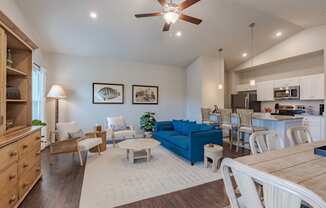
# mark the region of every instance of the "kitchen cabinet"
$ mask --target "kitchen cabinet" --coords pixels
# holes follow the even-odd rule
[[[250,91],[256,90],[256,86],[251,86],[248,84],[240,84],[236,86],[236,90],[237,92]]]
[[[267,81],[265,82],[260,82],[256,84],[257,90],[257,100],[260,101],[273,101],[274,99],[274,91],[273,93],[274,86],[274,82],[272,81]]]
[[[300,83],[300,99],[303,100],[323,100],[324,98],[324,74],[316,74],[318,75],[313,75],[302,77],[301,76]]]
[[[276,80],[274,82],[274,88],[290,87],[291,86],[299,86],[300,84],[299,79],[297,78],[290,78],[292,79],[288,79]]]
[[[305,116],[303,122],[304,122],[304,126],[308,127],[310,132],[312,136],[313,142],[314,142],[326,139],[325,136],[325,118],[322,116]]]

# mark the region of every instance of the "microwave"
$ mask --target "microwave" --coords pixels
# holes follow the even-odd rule
[[[300,87],[298,86],[292,86],[290,87],[274,88],[274,99],[277,100],[299,100],[300,98]]]

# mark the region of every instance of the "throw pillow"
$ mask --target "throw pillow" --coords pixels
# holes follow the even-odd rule
[[[71,139],[76,139],[84,137],[84,134],[82,130],[81,129],[75,132],[69,132],[68,134],[68,138]]]
[[[124,130],[127,128],[126,122],[125,121],[123,117],[121,116],[117,117],[108,118],[109,127],[115,131]]]

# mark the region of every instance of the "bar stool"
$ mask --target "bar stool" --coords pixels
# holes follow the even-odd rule
[[[201,108],[202,123],[204,123],[210,125],[218,125],[218,123],[217,122],[212,120],[209,118],[211,114],[211,109],[207,108]]]
[[[268,129],[261,127],[254,127],[252,123],[253,111],[254,110],[246,109],[237,109],[237,112],[239,120],[238,126],[237,139],[237,144],[236,151],[240,150],[239,149],[240,142],[241,138],[241,133],[246,133],[250,135],[255,132],[260,131],[264,131]],[[242,143],[245,144],[245,140],[243,139]]]
[[[227,131],[228,133],[228,141],[230,145],[230,149],[232,149],[233,142],[232,135],[232,124],[231,120],[232,114],[232,109],[221,109],[219,110],[220,114],[220,119],[221,125],[220,127],[222,128],[223,132]],[[224,135],[223,137],[225,138]]]

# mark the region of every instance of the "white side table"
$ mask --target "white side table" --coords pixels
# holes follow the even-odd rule
[[[208,168],[208,159],[211,159],[213,161],[212,164],[212,169],[215,173],[216,172],[218,168],[218,164],[219,162],[223,157],[223,147],[218,145],[213,144],[215,145],[213,147],[209,147],[209,145],[205,145],[204,148],[204,164],[205,168]]]

